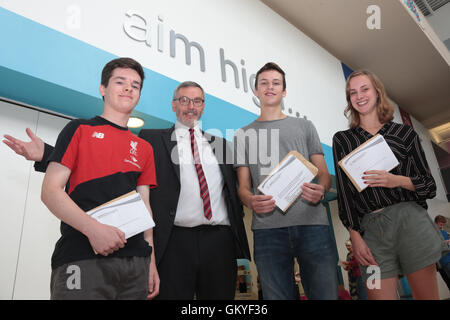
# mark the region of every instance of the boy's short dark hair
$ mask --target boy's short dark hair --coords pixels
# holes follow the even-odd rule
[[[285,72],[275,63],[273,62],[268,62],[256,73],[255,84],[255,89],[257,89],[258,82],[258,78],[261,73],[266,71],[273,70],[277,71],[282,74],[283,78],[283,90],[287,89],[286,88]]]
[[[119,68],[127,68],[135,70],[141,78],[140,92],[142,89],[145,75],[142,67],[140,63],[135,60],[131,58],[123,57],[124,58],[119,58],[112,60],[105,65],[102,71],[101,79],[101,83],[104,87],[108,87],[107,86],[114,70],[114,69]]]

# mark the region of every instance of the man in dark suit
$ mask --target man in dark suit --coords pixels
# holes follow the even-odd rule
[[[150,196],[155,223],[154,235],[156,260],[161,281],[159,298],[164,299],[192,299],[194,295],[198,299],[234,299],[237,271],[236,258],[250,258],[243,218],[242,206],[237,196],[235,172],[231,164],[232,155],[226,140],[203,133],[198,126],[198,122],[204,110],[204,91],[196,82],[183,82],[175,90],[171,107],[177,116],[177,122],[173,127],[166,129],[142,129],[139,136],[153,145],[158,187],[152,191]],[[195,142],[198,150],[199,163],[206,179],[210,216],[205,211],[205,202],[201,195],[201,186],[192,149]]]
[[[150,192],[153,215],[156,225],[154,229],[154,244],[157,267],[160,279],[160,288],[159,299],[234,299],[237,273],[236,258],[251,259],[243,219],[243,209],[237,194],[235,172],[232,165],[232,153],[224,139],[206,134],[199,129],[198,123],[204,111],[204,91],[196,82],[183,82],[175,90],[171,107],[177,116],[177,122],[173,127],[166,129],[142,129],[139,135],[153,146],[158,187]],[[49,145],[45,146],[46,151],[44,156],[44,144],[28,128],[27,132],[31,139],[28,143],[7,136],[8,144],[14,151],[30,160],[43,161],[48,157]]]

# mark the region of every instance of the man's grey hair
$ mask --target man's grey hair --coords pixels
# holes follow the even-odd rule
[[[181,83],[180,83],[175,90],[173,95],[173,99],[176,99],[177,97],[178,92],[181,88],[192,87],[196,87],[200,89],[201,89],[203,97],[204,97],[204,91],[202,87],[197,83],[193,81],[185,81]]]

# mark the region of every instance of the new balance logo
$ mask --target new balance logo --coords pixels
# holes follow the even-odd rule
[[[104,133],[98,132],[94,132],[92,136],[92,137],[100,139],[103,139],[104,137]]]

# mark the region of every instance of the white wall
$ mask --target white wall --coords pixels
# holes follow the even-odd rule
[[[432,138],[428,130],[418,121],[414,117],[410,116],[414,129],[420,137],[421,143],[431,172],[435,180],[437,188],[436,197],[433,199],[427,201],[430,207],[429,212],[431,217],[434,218],[437,214],[441,214],[445,216],[450,216],[450,206],[447,200],[446,193],[443,181],[440,172],[438,163],[432,145]],[[395,102],[391,100],[395,107],[394,116],[394,122],[402,123],[402,121],[398,107],[398,106]],[[446,209],[438,211],[440,213],[435,213],[433,208],[438,204],[442,204],[440,203],[445,203]]]
[[[202,84],[207,92],[253,113],[260,113],[252,99],[252,93],[243,91],[241,70],[245,67],[248,77],[269,61],[277,62],[286,72],[287,88],[286,106],[312,120],[318,129],[321,141],[330,145],[334,133],[345,128],[347,121],[342,114],[345,107],[345,81],[340,61],[334,57],[262,3],[254,0],[233,0],[223,1],[197,0],[193,2],[181,0],[149,1],[131,0],[125,2],[102,0],[91,1],[53,0],[28,1],[24,0],[3,0],[0,4],[4,8],[75,38],[119,56],[129,56],[138,60],[146,67],[178,81],[192,80]],[[169,48],[170,30],[183,34],[191,41],[196,41],[204,48],[206,60],[206,72],[200,72],[197,50],[193,49],[191,66],[185,64],[184,45],[177,41],[177,54],[175,58],[171,57]],[[133,40],[124,33],[123,22],[130,20],[124,15],[131,10],[139,14],[150,28],[151,46]],[[225,52],[225,59],[232,60],[239,70],[240,78],[240,89],[235,88],[231,68],[226,66],[227,82],[222,82],[219,51],[222,47]],[[158,25],[162,26],[162,50],[158,50]],[[323,116],[323,110],[327,110],[327,117]],[[79,24],[74,23],[78,18]]]
[[[413,126],[421,139],[422,145],[432,174],[436,183],[437,189],[435,198],[427,200],[428,206],[428,213],[433,221],[437,215],[442,215],[450,219],[450,204],[447,199],[445,189],[436,157],[432,145],[432,139],[429,132],[422,124],[412,117]],[[438,276],[439,294],[441,299],[450,299],[450,292],[448,288],[439,273]]]
[[[7,152],[7,148],[3,143],[0,147],[1,153],[0,182],[0,202],[2,206],[0,213],[0,251],[2,255],[2,262],[0,265],[0,299],[8,299],[12,298],[19,248],[25,208],[31,163],[19,160],[15,154],[11,152]],[[26,113],[19,117],[19,109],[0,102],[0,128],[2,128],[2,134],[7,133],[19,136],[16,128],[21,128],[30,127],[36,130],[37,113]]]
[[[432,14],[426,17],[427,20],[441,40],[444,41],[450,38],[450,3],[447,3]]]
[[[48,299],[50,295],[49,287],[51,270],[50,261],[56,241],[60,237],[59,229],[59,220],[50,213],[40,200],[40,196],[43,174],[35,172],[32,163],[17,155],[3,143],[0,146],[0,161],[2,165],[0,169],[0,201],[2,208],[0,212],[0,251],[3,259],[0,265],[0,299]],[[59,132],[68,120],[0,101],[0,135],[9,134],[23,140],[29,141],[24,129],[28,127],[47,142],[54,144]]]

